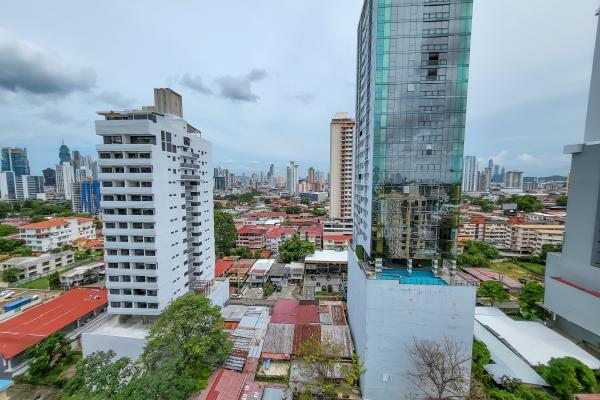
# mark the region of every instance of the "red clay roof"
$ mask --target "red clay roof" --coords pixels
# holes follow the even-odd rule
[[[20,226],[19,228],[22,229],[45,229],[57,226],[69,225],[69,222],[63,219],[60,219],[56,218],[58,219],[53,219],[25,225]]]
[[[219,277],[230,268],[234,261],[232,260],[218,259],[215,264],[215,277]]]
[[[280,237],[284,235],[289,235],[294,233],[297,232],[297,227],[291,227],[277,226],[270,229],[265,236],[268,238],[276,238]]]
[[[252,234],[261,235],[265,233],[266,229],[266,228],[254,226],[255,225],[244,225],[239,229],[238,230],[238,235],[243,234]]]
[[[323,240],[327,240],[342,241],[350,240],[352,239],[352,235],[324,235],[323,238]]]
[[[319,311],[319,305],[299,305],[299,313],[298,318],[296,324],[305,324],[318,323],[320,322]]]
[[[323,228],[324,227],[316,225],[318,226],[301,226],[300,228],[300,232],[309,236],[322,236],[323,234]]]
[[[107,304],[107,289],[87,288],[81,287],[70,290],[51,300],[26,310],[19,314],[0,323],[0,351],[6,359],[11,359],[33,345],[38,343],[48,336],[62,329],[98,308]]]

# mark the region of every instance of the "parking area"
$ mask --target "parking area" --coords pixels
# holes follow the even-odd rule
[[[281,298],[286,299],[302,299],[301,290],[300,285],[290,284],[286,286],[281,288],[281,291],[275,291],[272,295],[267,298],[264,295],[262,288],[254,288],[246,287],[243,291],[241,298],[248,299],[261,299],[276,300]]]
[[[48,300],[57,296],[63,292],[59,290],[36,290],[32,289],[10,288],[2,288],[0,291],[4,292],[8,291],[13,292],[9,297],[0,297],[0,308],[14,300],[21,297],[29,297],[38,296],[42,300]]]

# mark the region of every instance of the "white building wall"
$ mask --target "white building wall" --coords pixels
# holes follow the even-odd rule
[[[112,120],[96,121],[97,134],[104,137],[117,136],[122,138],[122,144],[98,144],[102,202],[101,206],[104,214],[107,286],[109,290],[109,313],[139,315],[158,315],[175,298],[187,293],[189,284],[194,280],[211,280],[214,274],[214,244],[212,204],[212,151],[210,143],[201,137],[198,132],[189,132],[190,126],[182,119],[169,115],[162,117],[156,114],[156,122],[149,120]],[[131,137],[136,135],[155,137],[156,144],[131,144]],[[134,209],[153,210],[153,215],[132,215]],[[129,153],[150,153],[150,158],[127,158]],[[128,242],[110,242],[108,236],[128,237]],[[133,201],[130,195],[153,196],[147,201]],[[123,255],[120,251],[128,249],[132,252],[143,250],[143,255]],[[152,171],[131,173],[131,168],[150,167]],[[168,146],[163,150],[163,137],[169,137],[174,150]],[[148,223],[148,229],[136,229],[133,223]],[[131,243],[134,236],[144,236],[144,243]],[[151,187],[138,187],[138,182],[151,182]],[[128,215],[118,215],[118,209],[125,209]],[[124,168],[124,173],[116,173],[112,168]],[[123,158],[114,159],[114,153],[124,154]],[[135,269],[135,264],[144,265],[144,269]],[[113,210],[114,214],[108,214],[106,209]],[[146,243],[146,238],[154,238],[151,242]],[[106,182],[112,182],[112,187],[107,187]],[[134,295],[135,289],[142,295]],[[132,268],[124,268],[129,263]],[[122,229],[120,223],[126,223]]]
[[[355,345],[366,370],[360,381],[363,400],[406,399],[413,390],[405,374],[413,368],[412,361],[408,358],[407,351],[413,344],[414,338],[441,341],[446,336],[462,344],[465,354],[471,355],[473,335],[475,298],[476,287],[470,286],[415,285],[401,284],[394,280],[368,280],[358,263],[353,252],[349,250],[348,283],[348,315]],[[425,399],[421,394],[414,399]]]

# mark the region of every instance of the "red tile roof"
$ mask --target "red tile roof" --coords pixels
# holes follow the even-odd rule
[[[230,268],[234,261],[232,260],[218,259],[215,264],[215,277],[219,277]]]
[[[38,343],[48,336],[64,328],[98,308],[107,304],[107,289],[87,288],[81,287],[70,290],[51,300],[26,310],[19,314],[0,323],[0,351],[6,359],[11,359],[33,345]]]
[[[264,234],[267,229],[263,227],[259,227],[252,225],[243,225],[242,227],[238,229],[238,235],[243,234],[255,234],[259,235]]]
[[[322,236],[323,234],[323,227],[318,225],[314,225],[316,226],[301,226],[300,229],[300,233],[304,234],[308,236]]]
[[[285,235],[290,235],[298,231],[297,227],[296,227],[277,226],[272,228],[267,232],[265,236],[268,238],[279,238]]]
[[[324,235],[323,238],[323,240],[344,241],[347,241],[352,239],[352,235]]]
[[[45,229],[57,226],[62,226],[67,225],[70,223],[64,219],[60,219],[56,218],[58,219],[53,219],[39,222],[20,226],[19,229]]]

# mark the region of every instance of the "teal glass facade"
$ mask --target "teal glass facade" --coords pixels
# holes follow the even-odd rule
[[[454,258],[463,163],[463,154],[472,10],[472,0],[366,0],[358,30],[357,95],[357,132],[355,146],[355,180],[354,203],[355,243],[363,247],[369,256],[391,260],[426,260]]]

